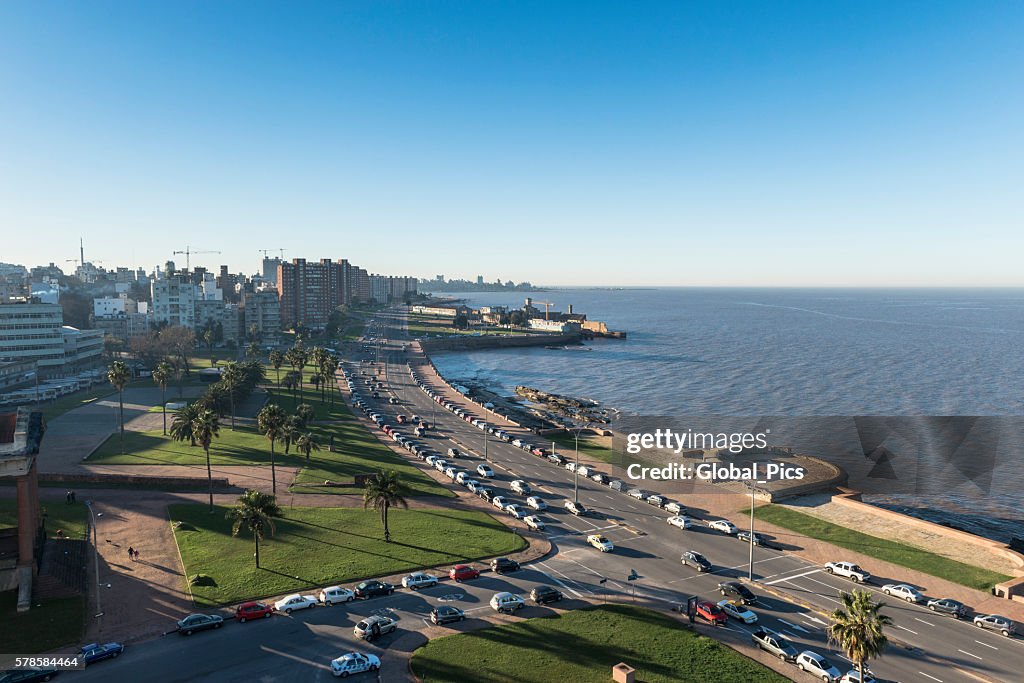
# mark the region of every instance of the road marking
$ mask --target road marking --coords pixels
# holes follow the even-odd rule
[[[934,624],[925,620],[921,619],[917,617],[914,617],[915,620],[919,622],[930,626],[934,626]]]
[[[984,643],[981,641],[975,640],[975,642],[986,647],[988,647],[994,650],[998,650],[999,648],[986,643]]]
[[[917,632],[894,623],[895,627],[900,629],[911,633],[915,635],[919,635]]]
[[[826,622],[813,615],[802,615],[803,619],[811,621],[811,622],[822,626],[826,626],[827,624]]]
[[[560,575],[570,582],[578,586],[586,592],[591,593],[580,584],[561,572],[550,567],[545,562],[537,563],[548,571],[542,572],[553,581],[578,597],[582,597],[582,594],[569,586],[565,583],[550,573],[550,572],[554,572]]]
[[[958,651],[969,656],[974,658],[978,660],[982,660],[983,658],[979,656],[961,649],[958,649]]]
[[[776,618],[781,622],[792,628],[800,631],[804,633],[808,633],[808,631],[802,627],[780,618]]]
[[[799,638],[796,635],[783,630],[779,632],[782,633],[780,634],[787,636],[787,637],[795,640]]]
[[[943,683],[942,679],[937,678],[924,672],[919,671],[918,673],[921,675],[926,677],[939,683]]]
[[[821,571],[820,569],[815,569],[799,574],[783,578],[768,582],[762,582],[766,585],[774,585],[779,583],[788,582],[789,580],[803,577],[811,575],[817,573]]]

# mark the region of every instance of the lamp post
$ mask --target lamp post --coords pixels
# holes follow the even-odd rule
[[[748,560],[748,580],[753,581],[754,534],[754,497],[755,489],[754,484],[752,481],[749,485],[751,494],[750,517],[749,557]]]
[[[488,432],[484,429],[484,453],[485,461],[489,462],[488,451]]]
[[[94,562],[94,569],[96,580],[96,596],[97,612],[94,616],[97,618],[102,617],[104,613],[101,606],[101,598],[99,569],[98,558],[98,534],[96,526],[96,517],[91,500],[86,500],[85,504],[89,511],[92,529]]]

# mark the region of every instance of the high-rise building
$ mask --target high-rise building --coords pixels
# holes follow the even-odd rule
[[[325,327],[332,312],[343,303],[346,278],[343,273],[345,269],[342,262],[333,262],[328,259],[322,259],[318,262],[309,262],[301,258],[295,258],[291,263],[283,262],[279,265],[276,280],[280,303],[281,324],[287,328],[300,324],[313,328],[321,328]]]
[[[99,364],[102,360],[103,330],[83,330],[63,325],[63,310],[59,304],[44,303],[31,299],[19,299],[0,304],[0,358],[16,361],[34,361],[41,377],[59,377]]]
[[[247,336],[250,330],[255,324],[256,332],[256,338],[252,340],[265,344],[276,344],[281,328],[280,302],[277,290],[267,288],[253,292],[244,291],[242,295],[241,305],[244,313],[244,329]]]
[[[199,291],[196,285],[186,281],[179,275],[173,275],[152,281],[151,288],[153,317],[155,322],[194,329],[196,325],[196,302],[199,297]]]
[[[262,262],[262,274],[264,281],[277,286],[277,281],[278,268],[281,264],[283,259],[277,258],[267,258],[265,257]]]

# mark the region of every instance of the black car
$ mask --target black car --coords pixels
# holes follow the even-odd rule
[[[737,539],[746,543],[750,543],[751,539],[751,532],[747,531],[739,531],[735,536]],[[755,532],[753,535],[753,545],[757,546],[761,546],[765,544],[765,539],[759,534]]]
[[[34,669],[12,670],[13,671],[0,672],[0,683],[34,683],[38,681],[48,681],[59,673],[57,670],[51,669],[32,668]]]
[[[465,614],[463,610],[447,605],[443,605],[432,608],[430,617],[432,622],[437,625],[453,622],[465,620]]]
[[[683,564],[697,569],[697,571],[702,572],[710,571],[713,565],[702,555],[695,551],[687,551],[682,554],[680,559]]]
[[[490,502],[494,494],[491,488],[483,487],[477,489],[477,495],[484,499],[486,501]]]
[[[724,597],[737,600],[741,600],[744,604],[755,604],[758,600],[757,596],[752,593],[745,585],[735,581],[723,582],[718,584],[718,588],[720,592]]]
[[[180,634],[188,636],[195,632],[212,629],[219,629],[223,623],[223,619],[220,615],[198,614],[192,614],[177,622],[177,629]]]
[[[596,482],[600,484],[606,484],[610,480],[609,476],[603,473],[596,473],[591,475],[591,479]]]
[[[544,585],[541,585],[534,588],[531,592],[531,598],[538,604],[546,604],[563,600],[563,594],[558,590],[552,587]]]
[[[373,597],[393,594],[396,588],[391,584],[375,580],[361,582],[357,585],[354,590],[355,595],[359,598],[369,598]]]
[[[518,562],[505,557],[499,557],[493,559],[490,564],[491,570],[499,574],[516,571],[520,570],[520,565]]]
[[[935,599],[927,602],[927,607],[934,612],[938,612],[952,616],[957,619],[964,617],[967,613],[967,609],[965,605],[955,600],[946,598],[947,599]]]

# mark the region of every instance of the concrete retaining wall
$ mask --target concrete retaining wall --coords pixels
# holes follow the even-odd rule
[[[462,335],[454,337],[422,339],[419,343],[424,352],[458,350],[472,350],[494,348],[507,348],[531,346],[557,345],[574,344],[580,342],[581,334],[555,334],[537,335],[524,334],[510,335],[484,335],[480,336],[468,335]]]
[[[69,484],[82,483],[120,485],[127,484],[143,487],[150,487],[171,490],[208,490],[208,479],[195,477],[172,477],[158,476],[85,473],[80,474],[64,473],[48,473],[39,475],[40,482],[47,482]],[[217,477],[213,479],[213,486],[215,490],[228,490],[232,488],[227,478]]]

